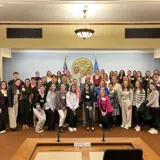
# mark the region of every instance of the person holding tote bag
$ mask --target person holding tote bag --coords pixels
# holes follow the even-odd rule
[[[159,93],[156,88],[156,84],[157,83],[153,82],[149,84],[149,87],[151,91],[148,97],[148,103],[146,105],[148,108],[149,106],[151,110],[152,120],[151,127],[149,131],[147,131],[151,134],[158,134],[158,125],[160,117],[160,113],[159,98]]]

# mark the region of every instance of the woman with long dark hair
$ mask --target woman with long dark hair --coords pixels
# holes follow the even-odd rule
[[[123,80],[123,78],[125,75],[125,71],[123,70],[122,69],[119,73],[118,79],[118,83],[122,84]]]
[[[6,127],[6,119],[7,105],[7,83],[4,81],[1,82],[0,93],[0,132],[1,134],[7,132],[5,131]]]
[[[82,96],[83,98],[84,108],[86,120],[86,126],[87,126],[86,130],[90,130],[90,126],[91,128],[91,130],[94,131],[95,129],[94,113],[94,107],[93,109],[94,105],[93,107],[94,100],[94,96],[91,91],[90,89],[90,85],[87,83],[85,83],[84,88],[84,92]]]
[[[8,104],[9,108],[8,106],[9,122],[11,130],[12,131],[17,131],[17,120],[18,112],[19,102],[21,90],[21,81],[20,79],[16,79],[13,85],[10,86],[8,90]]]
[[[31,92],[30,79],[27,78],[25,81],[25,85],[21,87],[23,88],[22,89],[20,99],[20,113],[21,117],[22,129],[29,129],[28,124],[28,116],[30,107],[31,97]]]
[[[77,131],[76,124],[76,116],[77,118],[76,113],[77,115],[76,111],[79,106],[79,98],[78,94],[76,90],[76,86],[75,85],[71,85],[69,93],[68,91],[66,97],[67,106],[67,110],[68,118],[69,128],[68,128],[70,132]]]

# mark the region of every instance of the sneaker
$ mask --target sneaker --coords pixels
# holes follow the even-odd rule
[[[127,131],[130,127],[127,126],[124,127]]]
[[[154,128],[148,132],[151,134],[158,134],[158,130],[157,130]]]
[[[68,130],[71,132],[73,132],[73,128],[69,127]]]
[[[73,131],[77,131],[77,128],[73,128]]]
[[[25,125],[24,126],[23,124],[22,129],[25,130]]]
[[[152,129],[148,130],[149,134],[154,128],[150,128]]]
[[[136,130],[139,126],[137,124],[136,127],[134,129]]]
[[[122,123],[121,128],[125,128],[125,125],[123,124]]]
[[[28,131],[29,127],[28,124],[27,126],[26,124],[25,127]]]
[[[138,132],[142,129],[141,128],[140,126],[137,126],[135,130]]]
[[[2,134],[6,132],[5,130],[1,131],[0,130],[0,134]]]
[[[35,130],[36,133],[40,133],[44,132],[44,130]]]
[[[99,124],[99,127],[102,127],[102,124]]]
[[[63,126],[64,128],[68,126],[68,124],[66,122]]]
[[[60,132],[64,132],[64,128],[62,127],[60,127],[59,130]]]

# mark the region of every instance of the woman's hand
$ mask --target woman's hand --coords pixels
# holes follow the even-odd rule
[[[89,110],[92,110],[92,106],[91,107],[90,105]]]
[[[86,106],[87,109],[89,109],[89,106]]]
[[[120,103],[120,108],[122,108],[122,105]]]
[[[132,107],[130,106],[128,106],[128,110],[131,110]]]
[[[0,107],[0,113],[2,113],[2,109]]]

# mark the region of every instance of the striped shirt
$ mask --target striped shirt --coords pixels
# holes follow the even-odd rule
[[[133,105],[137,107],[135,108],[139,108],[141,104],[145,101],[146,94],[144,88],[141,92],[138,88],[134,93],[133,98]]]

